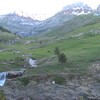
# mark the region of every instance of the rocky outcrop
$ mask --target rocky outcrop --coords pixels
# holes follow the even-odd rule
[[[24,72],[25,71],[9,71],[11,72],[7,72],[7,76],[5,76],[9,79],[10,79],[22,76]]]

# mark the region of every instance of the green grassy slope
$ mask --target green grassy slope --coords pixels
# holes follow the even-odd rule
[[[4,71],[9,69],[11,68],[7,66],[10,66],[10,62],[6,60],[9,59],[10,59],[10,57],[11,53],[8,49],[10,45],[14,45],[15,41],[20,37],[18,36],[13,34],[9,31],[5,29],[2,27],[0,27],[0,71]],[[14,56],[13,54],[12,57]]]
[[[65,26],[55,31],[55,30],[50,33],[49,31],[49,33],[45,35],[43,33],[43,37],[41,37],[41,41],[43,41],[44,42],[45,46],[47,43],[48,45],[43,47],[42,48],[38,48],[34,50],[31,51],[33,51],[32,54],[33,56],[38,58],[41,59],[45,59],[43,63],[44,63],[42,68],[37,68],[34,72],[34,69],[32,73],[35,73],[35,71],[39,73],[39,72],[44,73],[51,73],[66,72],[72,70],[70,71],[77,72],[83,72],[88,68],[86,67],[93,63],[97,60],[99,63],[100,55],[100,51],[99,53],[100,47],[100,17],[94,16],[93,15],[92,19],[89,15],[89,19],[91,18],[91,20],[88,22],[86,22],[88,20],[87,16],[85,19],[84,17],[85,16],[81,16],[77,19],[81,18],[80,19],[81,22],[83,19],[84,18],[86,23],[80,27],[74,28],[74,30],[70,32],[65,31],[67,30],[66,23]],[[68,59],[68,60],[67,64],[63,65],[64,66],[60,65],[57,61],[57,58],[54,58],[52,61],[52,56],[54,56],[54,49],[55,47],[59,47],[61,51],[65,53]],[[45,43],[44,40],[45,40],[46,40]],[[65,70],[68,69],[67,71]],[[61,30],[62,28],[62,32]],[[50,62],[50,58],[51,60]],[[82,17],[82,20],[81,19]]]
[[[91,21],[89,15],[88,18],[84,16],[79,16],[81,17],[75,18],[80,21],[75,24],[77,24],[74,28],[73,25],[74,21],[69,22],[69,21],[65,23],[65,25],[57,30],[54,30],[50,32],[49,33],[34,37],[24,38],[16,42],[15,44],[9,45],[6,46],[6,50],[0,52],[0,61],[2,61],[3,62],[0,67],[0,71],[5,70],[9,70],[17,68],[23,68],[23,66],[25,63],[26,55],[28,56],[26,57],[31,57],[36,58],[39,62],[39,67],[36,68],[32,70],[27,70],[27,74],[45,74],[58,73],[66,73],[70,72],[79,73],[86,73],[86,70],[88,66],[96,61],[99,61],[100,57],[100,20],[99,22],[100,17],[92,16],[92,17]],[[67,63],[62,65],[63,64],[58,63],[56,54],[55,56],[54,53],[54,51],[55,47],[59,47],[60,51],[66,54],[67,59],[68,57]],[[68,22],[69,23],[73,23],[68,26],[74,29],[70,31],[67,31]],[[82,20],[86,20],[84,22],[85,24],[80,25],[80,24]],[[8,66],[5,67],[4,63],[7,63]],[[81,26],[79,27],[75,27],[79,25]],[[88,20],[89,18],[89,22],[87,22]],[[0,44],[1,46],[1,42]]]
[[[89,26],[87,25],[92,25],[97,23],[100,22],[100,16],[95,16],[91,14],[87,15],[81,15],[76,17],[71,20],[68,21],[64,23],[65,24],[61,26],[63,27],[58,27],[51,31],[47,33],[42,34],[42,35],[51,37],[54,36],[52,37],[56,36],[60,36],[61,34],[61,36],[67,33],[69,33],[73,31],[82,27]]]

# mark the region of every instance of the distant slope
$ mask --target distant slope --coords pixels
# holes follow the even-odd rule
[[[18,14],[12,13],[14,14],[9,14],[0,16],[0,25],[14,33],[15,33],[21,36],[28,36],[36,33],[33,31],[32,30],[38,26],[39,23],[40,25],[39,21],[35,20],[33,20],[33,19],[29,17],[30,18],[26,17],[20,16]]]
[[[9,14],[1,16],[0,17],[0,25],[4,27],[12,32],[17,34],[23,37],[31,36],[34,35],[45,32],[51,30],[57,26],[59,26],[63,25],[63,23],[75,17],[76,16],[69,14],[70,15],[65,15],[62,11],[60,12],[59,12],[52,17],[44,21],[33,20],[32,18],[31,18],[20,16],[14,13],[15,14]]]
[[[10,43],[14,43],[19,36],[12,33],[6,29],[1,26],[0,27],[0,43],[5,43],[9,44]]]
[[[52,31],[50,30],[54,29],[58,27],[61,27],[64,23],[74,18],[79,15],[83,14],[87,14],[92,13],[92,9],[85,4],[81,3],[75,3],[77,4],[68,5],[63,9],[59,12],[57,13],[53,16],[43,21],[41,21],[35,20],[29,17],[27,17],[21,16],[15,13],[5,15],[1,16],[0,17],[0,25],[6,28],[12,32],[17,34],[23,37],[26,37],[39,34],[43,34],[41,33]]]
[[[87,15],[81,15],[74,18],[66,22],[61,26],[59,28],[59,26],[49,32],[47,32],[41,35],[46,36],[54,36],[61,35],[61,36],[65,34],[66,33],[68,33],[80,28],[83,27],[90,25],[92,25],[96,23],[99,23],[100,21],[100,16],[95,16],[94,14],[91,14]]]

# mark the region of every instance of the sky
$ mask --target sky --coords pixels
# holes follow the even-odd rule
[[[96,9],[99,4],[100,4],[100,0],[0,0],[0,15],[6,14],[9,13],[18,12],[16,13],[22,14],[23,11],[24,13],[24,15],[29,16],[33,16],[34,18],[36,17],[38,19],[42,20],[54,15],[56,13],[62,9],[63,7],[67,5],[75,2],[82,1],[82,2],[87,4],[94,9]]]

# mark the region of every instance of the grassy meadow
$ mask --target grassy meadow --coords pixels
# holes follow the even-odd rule
[[[95,21],[92,20],[90,24],[85,24],[81,26],[83,27],[74,27],[73,30],[67,31],[67,23],[62,29],[64,30],[57,29],[46,34],[46,33],[39,36],[25,38],[21,38],[14,43],[11,43],[11,40],[12,41],[19,38],[18,36],[5,32],[0,31],[0,40],[2,40],[0,43],[0,71],[4,71],[13,70],[19,68],[24,68],[24,66],[26,63],[25,59],[28,57],[37,59],[39,63],[37,68],[29,69],[27,69],[26,74],[32,75],[33,74],[45,74],[64,73],[79,73],[86,74],[88,66],[89,66],[97,61],[99,62],[100,60],[100,22],[97,20],[100,18],[94,18]],[[60,51],[61,52],[63,52],[66,56],[67,60],[68,61],[64,64],[59,63],[57,57],[54,53],[54,49],[57,47],[58,47]],[[83,21],[85,22],[84,20],[88,20],[87,19],[83,19]]]

